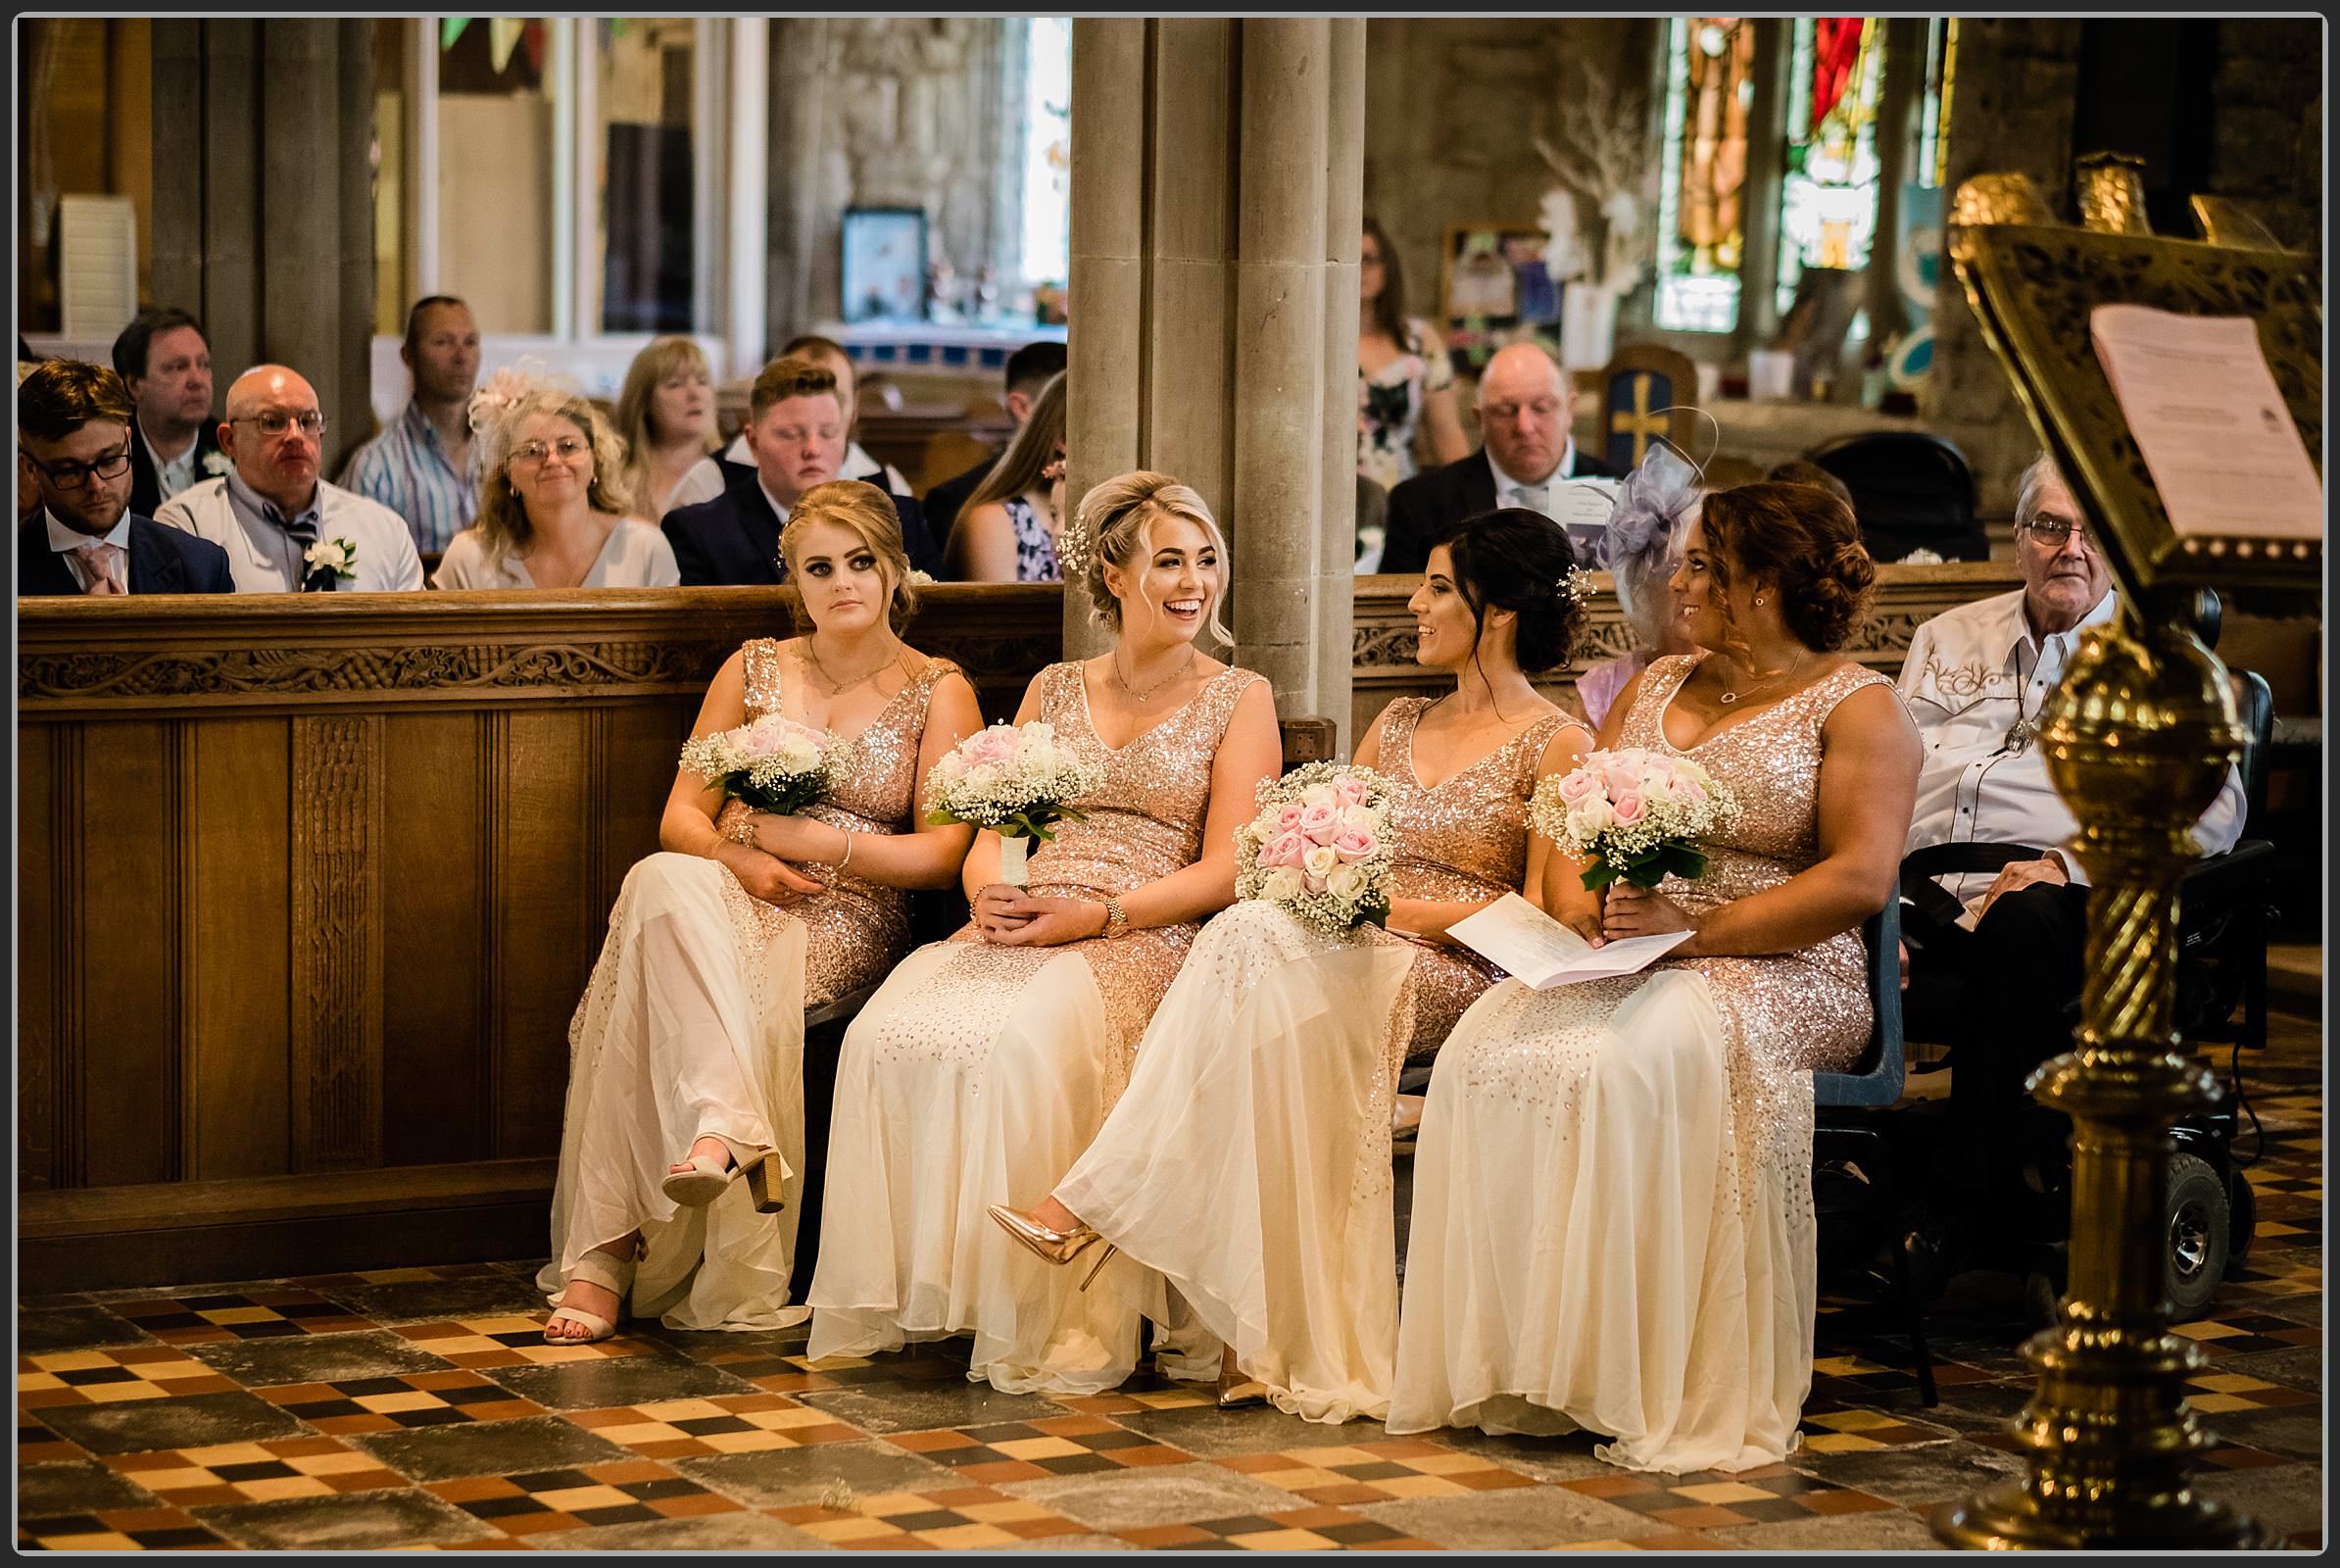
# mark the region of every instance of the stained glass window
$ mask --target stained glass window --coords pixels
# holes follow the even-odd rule
[[[1806,18],[1792,21],[1793,51],[1782,191],[1780,254],[1778,279],[1779,309],[1788,310],[1805,268],[1858,270],[1867,264],[1877,220],[1878,162],[1876,146],[1876,111],[1883,71],[1885,25],[1882,18]]]
[[[1747,117],[1752,102],[1753,27],[1746,18],[1672,18],[1670,24],[1659,218],[1660,257],[1656,324],[1670,330],[1729,332],[1737,322],[1743,232],[1742,201],[1747,170]]]

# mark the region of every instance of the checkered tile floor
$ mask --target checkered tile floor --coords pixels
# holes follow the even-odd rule
[[[866,1359],[808,1360],[803,1331],[686,1335],[644,1323],[600,1346],[545,1346],[531,1301],[531,1262],[43,1298],[19,1304],[18,1545],[30,1550],[122,1550],[406,1546],[446,1550],[698,1549],[951,1550],[980,1548],[1269,1550],[1879,1548],[1924,1545],[1931,1506],[2019,1473],[2020,1448],[2003,1428],[2033,1386],[2019,1351],[2028,1326],[2012,1281],[1968,1275],[1927,1315],[1942,1402],[1921,1406],[1900,1323],[1871,1303],[1824,1298],[1800,1449],[1785,1462],[1738,1474],[1653,1475],[1620,1471],[1593,1458],[1591,1435],[1533,1440],[1449,1432],[1396,1439],[1370,1423],[1315,1427],[1266,1408],[1218,1411],[1205,1389],[1146,1374],[1093,1397],[1002,1396],[965,1383],[963,1342]],[[2266,1149],[2250,1173],[2259,1203],[2258,1243],[2198,1320],[2173,1326],[2203,1352],[2188,1397],[2214,1441],[2199,1464],[2203,1489],[2274,1519],[2294,1546],[2320,1545],[2321,1115],[2316,1035],[2293,1024],[2252,1073]]]

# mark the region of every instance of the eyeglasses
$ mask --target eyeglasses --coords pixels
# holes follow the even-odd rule
[[[256,424],[267,437],[281,437],[296,424],[302,433],[313,438],[319,436],[327,423],[321,413],[313,410],[291,415],[281,410],[271,410],[260,415],[229,419],[230,424]]]
[[[2039,542],[2052,550],[2061,550],[2069,539],[2075,533],[2079,535],[2082,546],[2093,554],[2096,550],[2096,543],[2083,524],[2045,514],[2035,515],[2023,524]]]
[[[541,464],[550,455],[557,455],[566,462],[573,462],[588,450],[587,443],[579,437],[565,436],[549,446],[544,441],[532,441],[513,448],[512,461],[536,465]]]
[[[56,487],[68,490],[77,488],[92,479],[111,479],[120,477],[130,466],[130,452],[126,444],[119,450],[101,455],[90,463],[69,461],[45,463],[30,459]]]

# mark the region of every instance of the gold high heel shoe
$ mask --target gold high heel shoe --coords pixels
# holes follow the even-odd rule
[[[1099,1233],[1085,1224],[1062,1233],[1038,1224],[1023,1213],[1005,1204],[993,1204],[988,1207],[988,1214],[1021,1245],[1048,1263],[1058,1266],[1068,1264],[1092,1244],[1100,1240]],[[1117,1246],[1107,1243],[1079,1287],[1085,1293],[1107,1261],[1117,1252]]]

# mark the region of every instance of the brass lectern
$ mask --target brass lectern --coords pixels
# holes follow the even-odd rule
[[[2184,1400],[2184,1377],[2203,1363],[2194,1344],[2169,1332],[2162,1227],[2172,1119],[2218,1099],[2214,1075],[2183,1050],[2174,1027],[2177,886],[2195,852],[2188,830],[2215,798],[2242,738],[2225,672],[2191,631],[2193,595],[2212,587],[2245,606],[2282,610],[2320,591],[2322,540],[2179,532],[2172,523],[2091,342],[2091,310],[2117,302],[2186,315],[2250,318],[2289,413],[2320,473],[2320,272],[2316,259],[2279,250],[2243,215],[2197,197],[2208,243],[2152,236],[2134,162],[2101,156],[2080,161],[2081,228],[2058,224],[2022,175],[1980,175],[1958,191],[1949,249],[1986,343],[2008,370],[2031,422],[2061,468],[2121,592],[2118,620],[2089,631],[2040,716],[2049,775],[2081,823],[2076,849],[2092,877],[2082,1021],[2072,1051],[2039,1067],[2029,1087],[2074,1121],[2070,1286],[2054,1323],[2024,1347],[2039,1386],[2013,1428],[2027,1451],[2026,1479],[1936,1510],[1931,1525],[1947,1543],[1970,1547],[2205,1549],[2271,1545],[2255,1522],[2194,1493],[2189,1474],[2209,1441]]]

